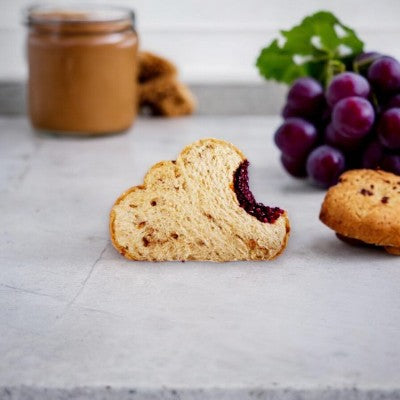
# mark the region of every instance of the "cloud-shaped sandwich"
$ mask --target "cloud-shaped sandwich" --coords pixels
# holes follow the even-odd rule
[[[146,261],[190,260],[207,261],[266,260],[275,258],[285,249],[290,231],[287,213],[276,207],[268,207],[256,202],[248,187],[247,161],[242,153],[230,143],[215,139],[202,139],[188,146],[183,150],[175,161],[163,161],[153,166],[145,176],[143,185],[132,187],[119,197],[112,208],[110,216],[110,233],[112,242],[115,248],[128,259]]]

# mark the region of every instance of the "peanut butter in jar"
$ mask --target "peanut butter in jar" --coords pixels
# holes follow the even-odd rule
[[[28,9],[27,22],[29,27],[28,46],[29,79],[28,84],[28,106],[31,123],[36,129],[72,134],[96,135],[120,132],[130,127],[137,115],[138,92],[136,83],[138,38],[134,29],[133,14],[129,9],[110,7],[83,7],[65,8],[45,6],[39,6]]]

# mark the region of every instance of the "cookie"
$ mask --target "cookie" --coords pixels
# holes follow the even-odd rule
[[[196,108],[196,101],[189,88],[178,80],[176,67],[168,60],[150,52],[139,52],[139,72],[138,76],[139,98],[139,106],[142,111],[150,111],[150,114],[155,115],[169,117],[174,117],[192,114]]]
[[[162,77],[175,77],[177,74],[177,68],[173,63],[166,59],[153,53],[145,51],[141,51],[138,55],[138,80],[139,84],[143,84],[149,81]]]
[[[169,117],[174,117],[192,114],[195,110],[196,106],[196,101],[187,86],[181,83],[174,78],[167,78],[161,77],[140,85],[139,90],[140,107],[149,107],[152,114]]]
[[[342,236],[359,240],[366,243],[384,247],[387,252],[391,254],[400,255],[400,177],[391,173],[379,170],[359,169],[345,172],[339,179],[339,183],[328,190],[320,211],[320,220],[326,225]]]
[[[110,234],[113,245],[123,255],[130,260],[155,261],[181,260],[214,261],[220,262],[242,260],[270,260],[282,253],[287,244],[290,228],[286,212],[276,207],[268,207],[256,202],[248,187],[247,162],[243,154],[230,143],[215,139],[203,139],[188,146],[183,150],[175,161],[163,161],[153,166],[146,175],[143,184],[131,188],[119,197],[112,208],[110,216]]]

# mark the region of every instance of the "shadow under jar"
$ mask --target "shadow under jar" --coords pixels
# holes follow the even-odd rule
[[[79,6],[71,8],[65,8],[45,6],[39,6],[28,9],[27,22],[29,28],[28,41],[28,56],[29,72],[28,93],[29,113],[32,125],[37,129],[72,134],[96,135],[120,132],[130,127],[137,114],[138,93],[137,86],[137,59],[138,39],[134,27],[133,13],[128,9],[109,7],[89,7]]]

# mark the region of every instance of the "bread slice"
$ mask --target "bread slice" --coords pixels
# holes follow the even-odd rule
[[[240,260],[268,260],[277,257],[286,247],[290,231],[287,213],[277,208],[266,207],[256,202],[248,189],[247,172],[247,162],[243,154],[230,143],[215,139],[202,139],[188,146],[183,150],[175,161],[163,161],[153,166],[145,176],[143,185],[132,187],[118,198],[111,210],[110,219],[110,232],[112,243],[117,250],[128,259],[148,261],[187,260],[204,260],[221,262]]]
[[[320,211],[320,218],[322,222],[342,236],[378,246],[383,246],[388,253],[395,255],[400,255],[400,177],[388,172],[365,169],[346,171],[340,178],[338,184],[330,188],[326,195]]]

